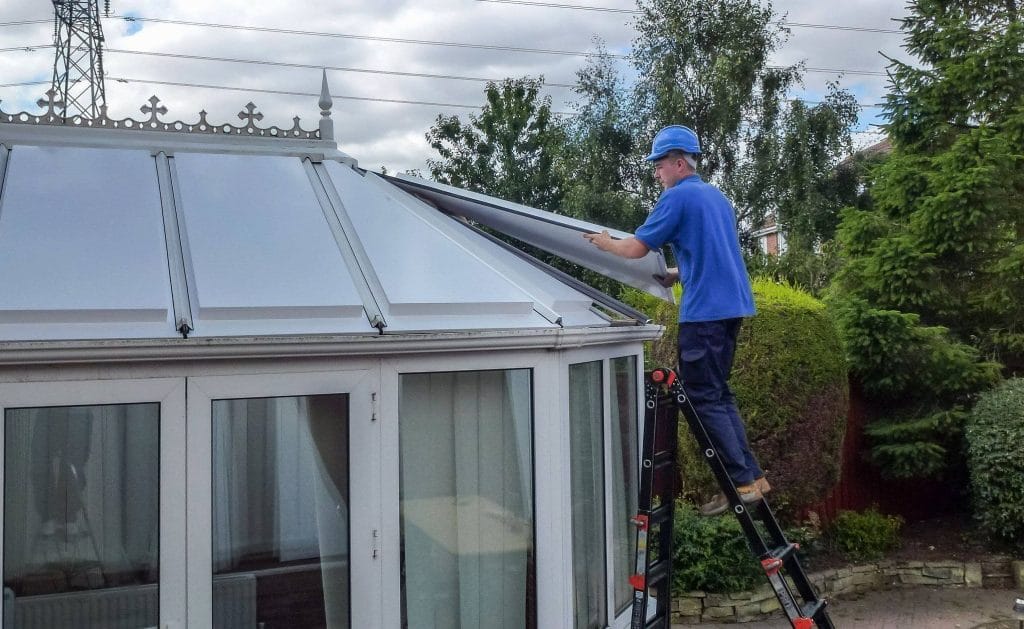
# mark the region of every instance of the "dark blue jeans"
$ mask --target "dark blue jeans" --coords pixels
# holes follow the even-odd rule
[[[678,340],[679,356],[679,374],[683,388],[706,429],[733,482],[738,486],[750,483],[764,474],[750,450],[742,420],[737,409],[734,396],[728,385],[738,334],[742,318],[724,320],[680,323]]]

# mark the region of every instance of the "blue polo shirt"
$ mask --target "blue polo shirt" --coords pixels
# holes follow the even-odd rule
[[[694,174],[664,191],[643,225],[636,230],[635,237],[652,250],[657,250],[667,243],[671,246],[678,264],[681,282],[684,288],[679,318],[680,322],[708,321],[751,316],[756,313],[749,279],[739,247],[734,208],[720,191]]]

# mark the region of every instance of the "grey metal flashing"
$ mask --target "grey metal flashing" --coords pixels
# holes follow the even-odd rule
[[[354,356],[379,358],[393,355],[447,352],[545,349],[549,350],[648,341],[658,338],[665,330],[660,326],[637,326],[589,328],[550,328],[539,330],[510,330],[382,335],[307,335],[260,337],[227,337],[84,341],[34,341],[0,342],[0,366],[74,364],[160,362],[241,359],[268,359]]]
[[[626,259],[600,251],[583,238],[584,234],[606,230],[615,238],[629,238],[630,234],[592,223],[442,184],[404,175],[388,176],[388,181],[418,196],[424,197],[445,213],[464,217],[562,258],[671,302],[673,298],[671,292],[654,279],[666,273],[665,257],[660,250],[653,250],[638,259]]]
[[[533,310],[552,324],[562,325],[563,317],[545,304],[534,293],[529,287],[529,281],[524,278],[513,268],[497,259],[484,249],[469,242],[456,230],[451,230],[446,218],[418,197],[393,185],[376,173],[364,172],[364,177],[378,186],[390,196],[400,193],[404,205],[414,211],[417,217],[435,227],[440,227],[446,235],[457,239],[458,244],[489,266],[496,269],[515,287],[530,297],[533,303]],[[416,205],[410,208],[410,203]],[[426,211],[416,211],[420,208]]]
[[[162,214],[175,326],[176,330],[185,338],[195,329],[189,294],[189,281],[185,254],[186,248],[183,244],[184,234],[180,224],[180,204],[175,179],[172,175],[171,158],[161,151],[154,156],[156,166]]]
[[[7,168],[9,160],[9,156],[11,149],[4,144],[0,144],[0,213],[2,213],[4,197],[5,185]]]
[[[302,160],[302,164],[334,238],[348,268],[352,274],[353,283],[358,291],[370,324],[382,333],[387,326],[387,322],[384,311],[388,303],[384,290],[360,241],[342,200],[322,163],[315,164],[307,158]]]
[[[451,219],[478,233],[497,245],[516,255],[520,258],[576,290],[586,295],[602,306],[645,325],[652,323],[652,319],[645,314],[618,300],[555,268],[503,241],[475,226],[453,219]]]

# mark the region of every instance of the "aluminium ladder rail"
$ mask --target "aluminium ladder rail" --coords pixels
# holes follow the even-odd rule
[[[645,414],[638,516],[634,520],[637,530],[636,573],[629,579],[634,588],[631,629],[668,629],[670,617],[669,590],[671,583],[672,496],[670,470],[674,471],[675,455],[675,431],[678,413],[665,414],[671,419],[659,423],[658,410],[667,389],[667,401],[683,414],[747,539],[749,548],[758,560],[787,618],[794,629],[835,629],[826,611],[826,601],[818,596],[797,559],[798,545],[788,542],[764,497],[747,506],[742,502],[700,419],[686,395],[674,371],[662,368],[650,372],[645,383]],[[658,526],[655,545],[657,557],[653,560],[648,552],[652,528]],[[651,589],[656,593],[657,609],[652,616],[647,613]],[[654,450],[667,431],[673,433],[665,450]],[[757,528],[755,518],[763,524],[767,537]]]

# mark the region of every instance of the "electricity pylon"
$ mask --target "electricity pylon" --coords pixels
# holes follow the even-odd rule
[[[52,0],[54,8],[54,42],[56,50],[52,79],[52,87],[56,104],[55,110],[66,118],[78,115],[90,119],[96,119],[105,105],[105,94],[102,53],[104,38],[100,21],[98,0]],[[105,0],[105,12],[109,16],[109,0]]]

